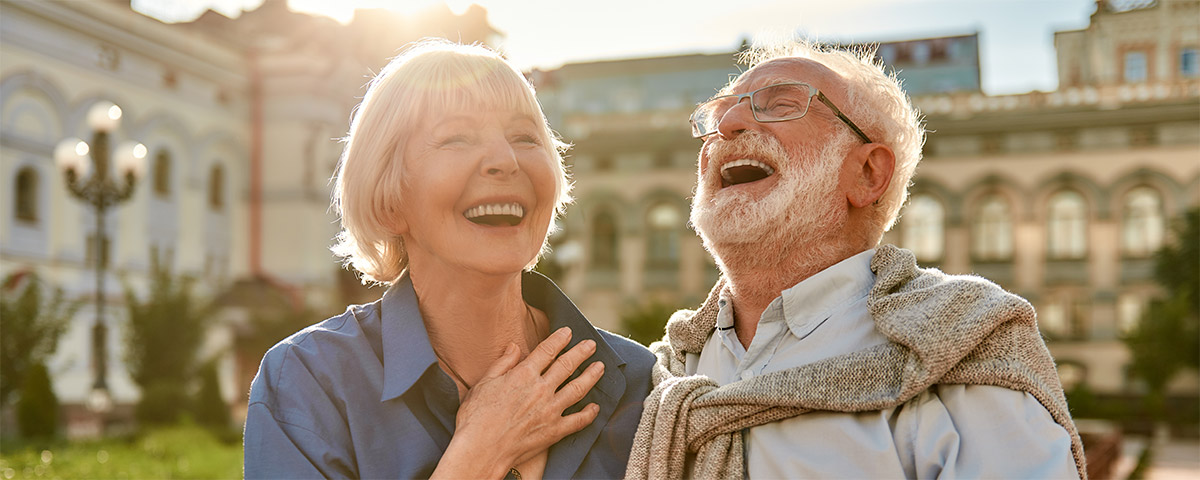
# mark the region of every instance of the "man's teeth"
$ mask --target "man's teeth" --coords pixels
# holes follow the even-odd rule
[[[522,206],[516,203],[508,203],[506,204],[488,204],[476,206],[469,209],[463,215],[469,219],[485,216],[494,215],[505,215],[514,216],[522,219],[524,215],[524,210]]]
[[[771,176],[774,172],[773,168],[760,161],[752,159],[737,159],[724,164],[721,169],[721,176],[728,182],[734,182],[734,178],[730,175],[730,170],[736,167],[742,167],[746,166],[758,168],[765,172],[765,176]]]

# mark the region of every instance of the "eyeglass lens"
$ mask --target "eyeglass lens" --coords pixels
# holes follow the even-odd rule
[[[802,84],[775,84],[754,91],[749,94],[724,96],[708,101],[697,108],[692,117],[693,134],[698,137],[714,132],[722,114],[749,95],[754,117],[759,122],[770,122],[796,119],[805,115],[813,95],[809,86]]]

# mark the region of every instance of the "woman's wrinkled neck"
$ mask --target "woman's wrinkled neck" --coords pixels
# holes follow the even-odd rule
[[[522,295],[522,272],[500,275],[487,274],[438,265],[427,265],[417,261],[409,264],[409,273],[430,342],[440,359],[448,363],[465,379],[472,383],[502,354],[511,342],[519,346],[523,356],[533,347],[527,344],[536,334],[535,324],[530,321],[531,310],[527,306]]]

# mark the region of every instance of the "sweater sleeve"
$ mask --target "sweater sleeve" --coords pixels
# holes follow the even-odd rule
[[[1071,450],[1071,438],[1064,428],[1054,421],[1047,410],[1030,394],[1000,387],[983,385],[938,385],[927,390],[909,402],[901,411],[894,437],[906,475],[910,478],[1038,478],[1075,479],[1079,478]]]

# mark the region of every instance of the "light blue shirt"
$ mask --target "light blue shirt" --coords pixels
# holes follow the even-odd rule
[[[245,474],[246,478],[422,478],[430,476],[453,436],[459,400],[455,383],[437,365],[408,275],[404,275],[375,303],[350,307],[345,313],[304,329],[279,343],[266,353],[251,388],[244,438]],[[594,402],[601,408],[596,420],[583,430],[564,438],[549,449],[545,478],[622,478],[645,398],[651,388],[649,374],[655,358],[647,349],[631,340],[594,328],[552,282],[537,273],[526,273],[522,281],[525,301],[548,314],[551,332],[565,325],[572,329],[571,346],[585,339],[594,339],[598,348],[590,360],[602,360],[606,366],[602,379],[568,413]]]
[[[902,405],[884,410],[852,413],[814,412],[751,428],[745,433],[747,472],[751,478],[1078,478],[1068,433],[1052,419],[1048,411],[1030,394],[994,386],[978,385],[935,385]],[[715,331],[699,355],[688,354],[685,365],[687,374],[703,374],[722,385],[868,348],[888,341],[876,328],[865,303],[876,277],[869,267],[875,250],[868,250],[826,269],[783,292],[764,311],[748,350],[741,345],[734,330],[733,305],[722,297]]]

